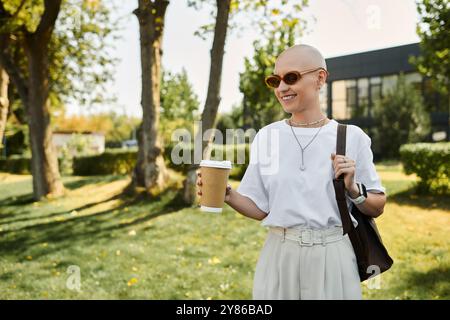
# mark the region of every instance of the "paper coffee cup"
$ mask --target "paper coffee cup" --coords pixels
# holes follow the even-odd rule
[[[200,209],[203,211],[220,213],[224,204],[226,188],[231,167],[231,161],[202,160],[200,163],[200,167],[202,183],[202,195],[200,201]]]

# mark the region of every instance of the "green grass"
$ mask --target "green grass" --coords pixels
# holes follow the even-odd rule
[[[182,207],[177,189],[169,189],[153,201],[128,198],[120,195],[130,178],[122,176],[92,177],[65,177],[64,182],[68,190],[67,196],[57,199],[33,203],[31,196],[31,176],[0,174],[0,299],[250,299],[254,268],[267,231],[258,222],[242,217],[226,205],[223,214],[204,213],[195,208]],[[415,196],[411,189],[415,179],[389,167],[378,169],[389,196],[384,215],[377,220],[384,240],[395,261],[393,268],[381,276],[380,289],[370,289],[364,286],[364,298],[369,299],[450,299],[449,223],[449,199]],[[67,272],[70,265],[79,266],[81,274],[81,292],[69,290],[65,284],[69,276]]]

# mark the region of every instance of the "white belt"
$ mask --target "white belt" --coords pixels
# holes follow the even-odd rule
[[[302,246],[312,246],[318,244],[326,245],[328,243],[336,242],[341,240],[344,238],[343,231],[342,227],[338,226],[332,228],[322,229],[313,229],[302,227],[285,228],[281,227],[269,227],[269,232],[274,233],[282,237],[282,242],[286,239],[291,240],[297,242]]]

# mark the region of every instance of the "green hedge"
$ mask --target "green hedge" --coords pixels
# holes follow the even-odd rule
[[[240,180],[243,176],[248,165],[249,159],[249,144],[238,144],[236,145],[213,145],[211,156],[211,160],[230,160],[233,164],[232,169],[230,173],[230,178]],[[186,174],[190,166],[189,164],[176,164],[172,159],[171,155],[175,144],[171,144],[166,146],[164,152],[165,161],[167,166],[175,170]],[[175,149],[175,155],[180,155],[180,157],[184,155],[184,152],[190,153],[190,158],[192,162],[194,159],[194,154],[193,145],[183,145],[183,152]],[[245,155],[243,164],[236,164],[238,152],[242,152],[243,155]],[[233,157],[233,153],[234,155],[234,160]]]
[[[118,150],[108,150],[99,155],[76,157],[73,160],[73,175],[87,176],[94,175],[125,174],[131,173],[135,165],[137,158],[137,150]]]
[[[32,158],[18,155],[13,155],[13,156],[6,158],[0,158],[0,171],[5,172],[17,174],[31,174],[31,159]],[[58,159],[58,163],[60,171],[61,171],[61,169],[62,159]]]
[[[427,143],[405,144],[400,147],[400,157],[406,174],[410,174],[415,173],[420,179],[418,186],[418,191],[422,193],[449,193],[450,189],[449,179],[450,177],[450,142],[440,142],[438,143]]]
[[[137,148],[131,149],[108,149],[103,153],[99,155],[77,157],[73,158],[73,175],[87,176],[92,175],[127,174],[131,173],[135,165],[137,157]],[[243,177],[249,161],[249,144],[239,144],[237,145],[214,145],[211,158],[215,160],[229,160],[233,162],[233,167],[230,173],[230,178],[239,180]],[[0,159],[0,171],[3,171],[20,174],[30,174],[30,158],[20,157],[15,157],[6,159]],[[168,167],[185,174],[190,166],[189,164],[175,164],[171,158],[172,150],[175,144],[172,144],[165,147],[164,152],[165,162]],[[236,164],[238,151],[245,155],[243,164]],[[191,161],[194,161],[193,147],[188,145],[184,150],[191,153]],[[61,169],[61,159],[59,159],[60,171]],[[220,156],[220,150],[223,154],[223,157]],[[233,160],[231,153],[235,154]]]
[[[0,171],[12,173],[17,174],[30,174],[31,170],[31,162],[29,157],[15,156],[11,156],[13,157],[5,158],[1,158],[0,161]]]
[[[96,175],[123,174],[131,173],[136,161],[137,155],[137,149],[125,150],[118,149],[118,150],[111,149],[106,151],[102,154],[93,156],[75,157],[73,160],[73,175],[79,175],[83,176]],[[12,158],[0,159],[0,171],[18,174],[31,174],[31,162],[29,157],[13,156]],[[62,158],[58,159],[60,172],[62,172]]]

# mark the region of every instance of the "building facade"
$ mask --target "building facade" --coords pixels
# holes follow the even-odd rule
[[[370,135],[374,124],[372,116],[372,109],[376,101],[380,99],[395,87],[400,72],[404,74],[406,82],[411,84],[420,92],[426,105],[426,110],[430,111],[432,131],[426,141],[449,141],[449,97],[444,97],[433,91],[430,86],[429,80],[421,76],[409,61],[410,56],[418,56],[421,50],[418,43],[406,45],[330,58],[326,59],[327,67],[330,74],[326,84],[321,91],[322,111],[339,122],[355,124],[361,127]]]

